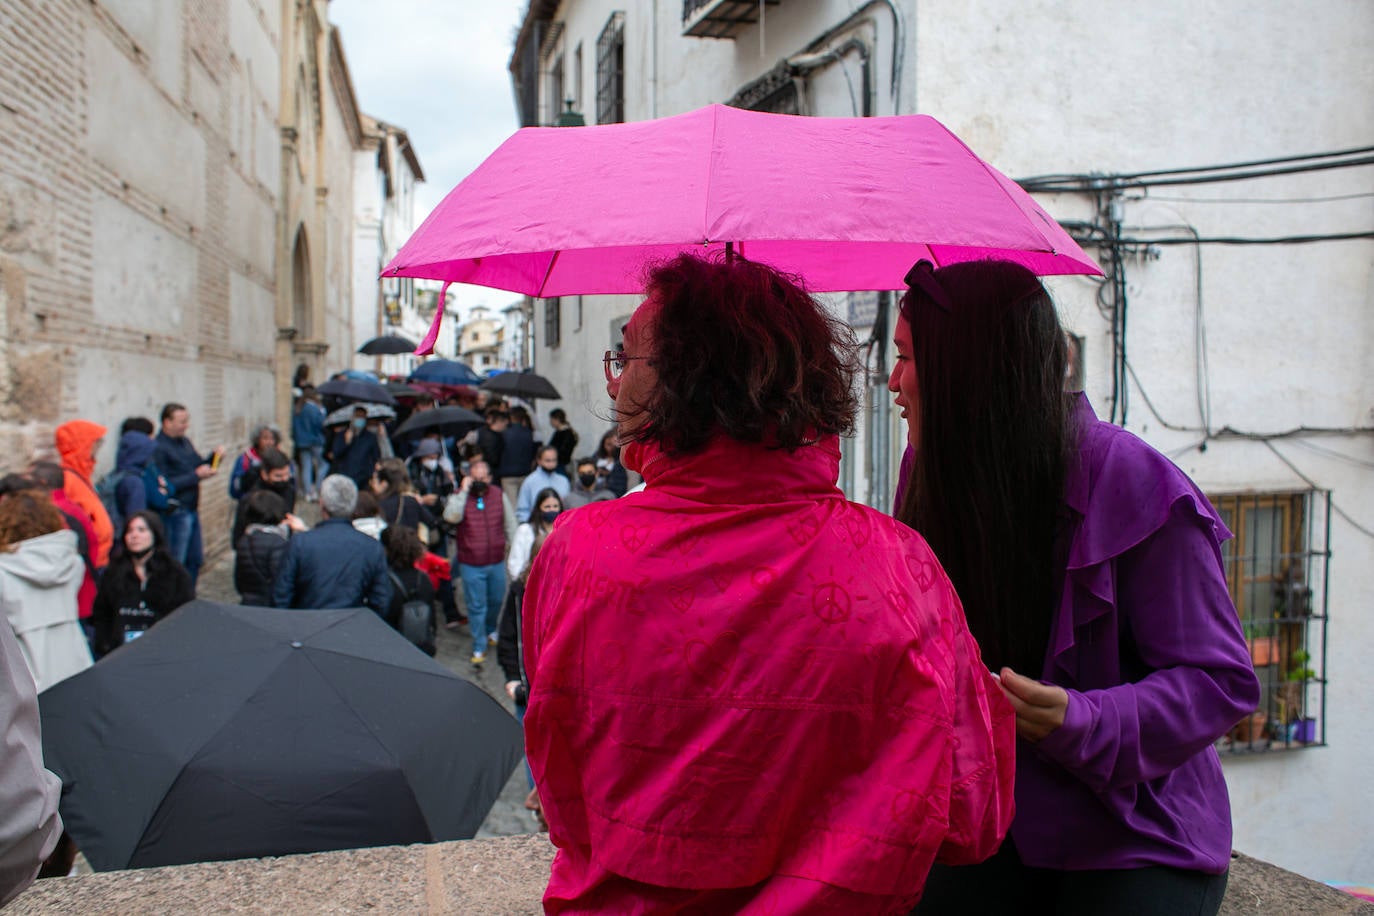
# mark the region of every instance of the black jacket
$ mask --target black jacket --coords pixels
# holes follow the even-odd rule
[[[147,568],[148,580],[141,584],[134,570],[132,559],[126,554],[112,559],[101,579],[93,606],[92,615],[97,651],[101,656],[124,644],[127,632],[131,633],[146,630],[175,610],[195,598],[194,586],[186,569],[164,549],[157,549],[149,559]]]
[[[255,489],[262,488],[268,489],[281,497],[286,512],[294,512],[297,497],[296,484],[292,482],[279,489],[268,484],[255,470],[250,476],[246,475],[242,497],[237,501],[231,536],[231,542],[236,548],[248,527],[247,514],[248,497]]]
[[[240,595],[242,604],[271,607],[273,603],[273,585],[290,541],[279,526],[253,525],[237,540],[234,573],[234,585]]]

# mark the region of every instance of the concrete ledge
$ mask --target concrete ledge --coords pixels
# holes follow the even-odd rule
[[[225,913],[272,914],[294,912],[334,914],[363,912],[522,916],[542,913],[541,899],[554,849],[543,834],[514,837],[371,849],[116,872],[41,881],[11,904],[8,913],[31,914],[59,912],[110,913],[172,912],[188,916]],[[1339,891],[1261,861],[1238,855],[1233,860],[1223,916],[1313,914],[1374,914],[1374,907]]]

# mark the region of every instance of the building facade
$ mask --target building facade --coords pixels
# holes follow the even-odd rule
[[[327,0],[95,0],[0,0],[0,202],[5,230],[1,248],[0,441],[11,467],[51,448],[52,427],[75,416],[92,419],[112,429],[97,470],[112,466],[115,432],[128,415],[155,417],[164,401],[179,401],[191,408],[191,436],[199,447],[243,448],[253,426],[271,420],[289,430],[291,380],[297,364],[308,364],[315,378],[360,342],[353,306],[355,156],[365,141],[338,34],[327,21]],[[226,487],[218,482],[206,485],[202,499],[207,546],[212,551],[227,544]]]
[[[919,113],[935,116],[1000,171],[1023,182],[1102,264],[1108,278],[1051,280],[1062,316],[1078,343],[1078,376],[1100,415],[1124,425],[1169,455],[1209,494],[1237,535],[1228,548],[1228,573],[1266,695],[1261,714],[1220,743],[1234,810],[1236,849],[1317,878],[1374,879],[1374,785],[1366,778],[1374,734],[1363,728],[1374,702],[1362,685],[1362,654],[1374,648],[1374,617],[1367,613],[1374,580],[1374,246],[1367,144],[1374,133],[1374,72],[1368,65],[1374,22],[1362,0],[1339,0],[1306,8],[1302,17],[1270,0],[1235,11],[1170,0],[1145,6],[1013,2],[924,4],[903,0],[789,2],[534,0],[515,41],[510,67],[522,124],[554,125],[570,104],[590,124],[674,115],[714,102],[791,114],[856,117]],[[587,296],[533,301],[536,367],[558,383],[574,426],[598,428],[610,412],[598,361],[636,304],[635,297]],[[852,498],[887,506],[903,435],[885,389],[888,330],[894,299],[878,292],[834,297],[831,304],[869,344],[863,422],[846,446],[841,483]]]

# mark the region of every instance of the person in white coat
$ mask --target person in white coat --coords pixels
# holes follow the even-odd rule
[[[62,517],[47,492],[35,489],[13,491],[0,498],[0,606],[9,622],[39,693],[56,683],[93,665],[90,649],[78,619],[77,595],[85,569],[75,533],[65,527]]]

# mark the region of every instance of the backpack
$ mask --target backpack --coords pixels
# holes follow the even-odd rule
[[[115,469],[101,477],[94,487],[94,491],[101,502],[117,534],[122,531],[124,520],[118,506],[117,492],[120,483],[134,472],[128,469]]]
[[[436,653],[437,625],[432,602],[406,598],[401,607],[399,618],[394,624],[400,634],[432,658]],[[401,596],[407,596],[409,592],[398,575],[392,570],[388,570],[393,586]]]

